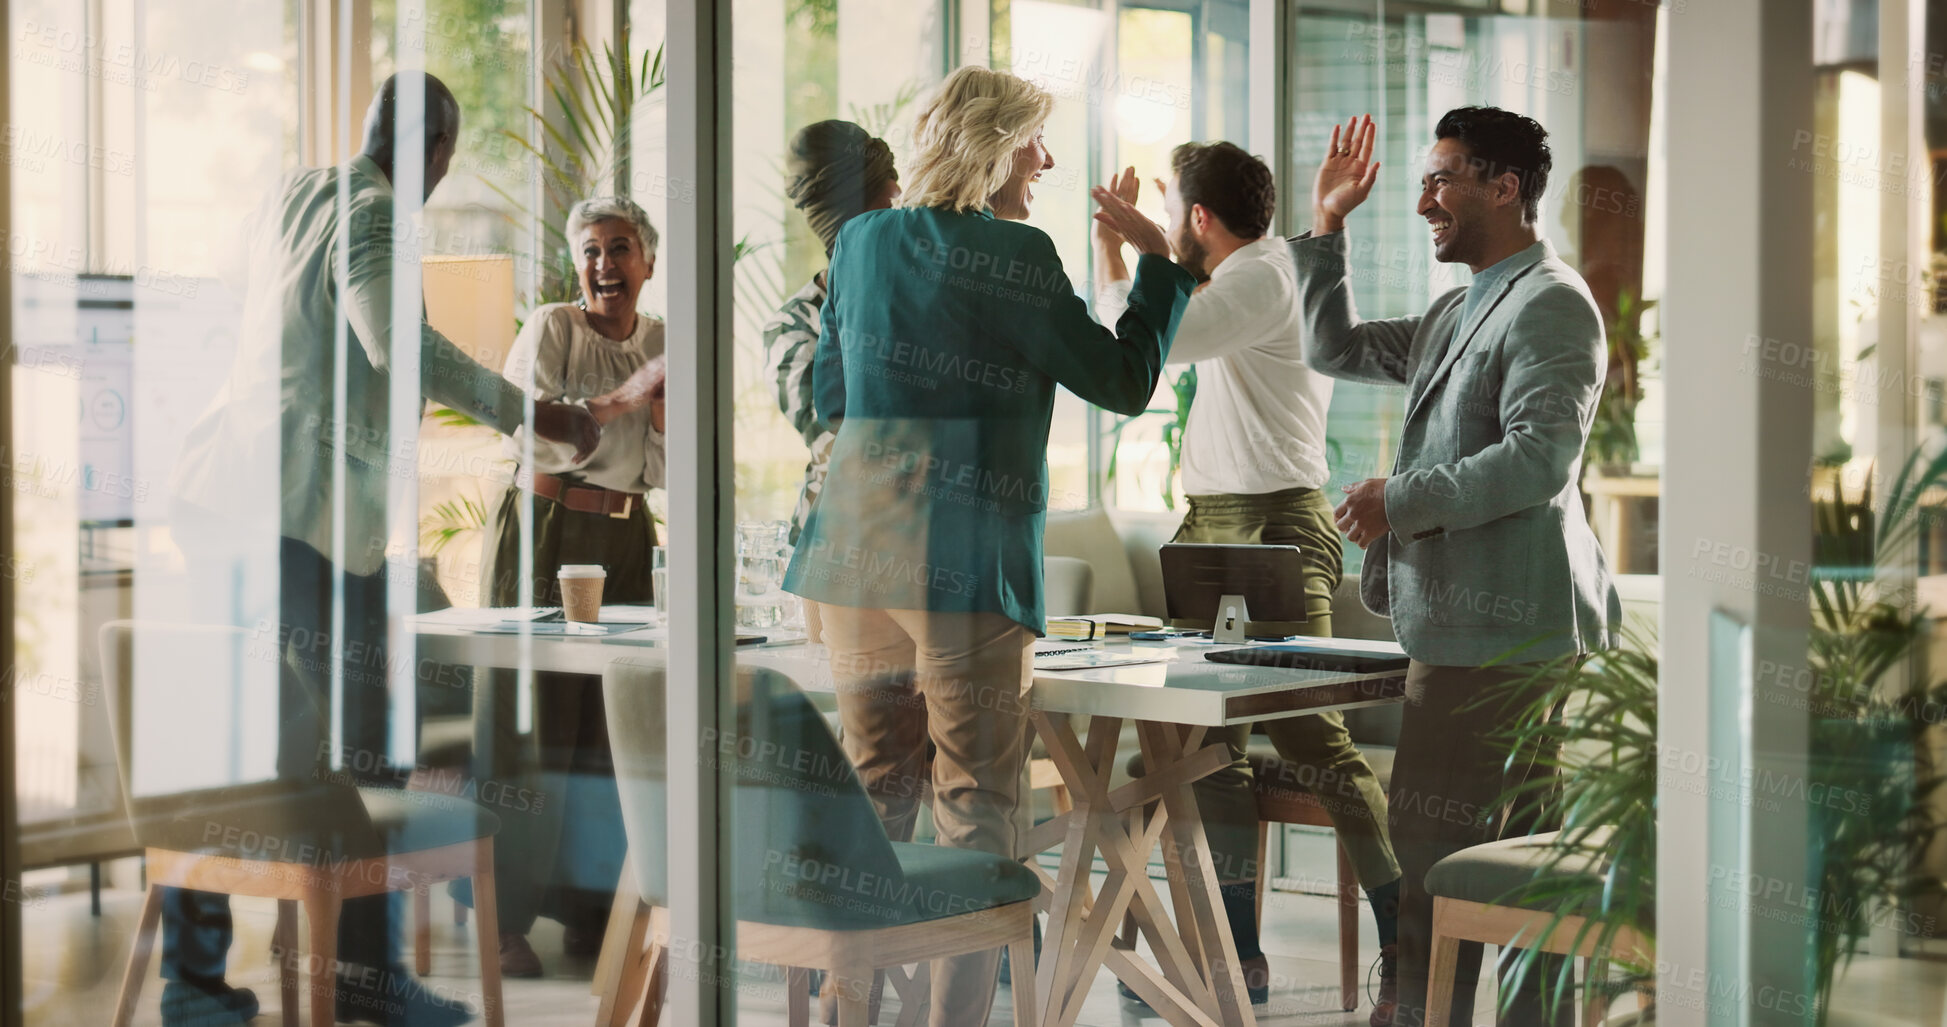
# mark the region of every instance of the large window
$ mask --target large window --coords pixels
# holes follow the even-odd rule
[[[1360,313],[1371,318],[1419,313],[1431,298],[1470,279],[1465,267],[1434,262],[1430,240],[1416,209],[1424,158],[1442,113],[1465,104],[1501,106],[1537,118],[1549,131],[1554,164],[1539,219],[1539,231],[1588,281],[1605,319],[1611,354],[1609,378],[1585,460],[1585,486],[1605,549],[1621,572],[1650,573],[1656,569],[1655,471],[1661,444],[1655,302],[1661,274],[1660,255],[1646,237],[1663,200],[1650,188],[1661,172],[1651,145],[1656,20],[1653,7],[1575,19],[1480,13],[1455,5],[1417,5],[1380,11],[1367,3],[1300,6],[1290,23],[1290,104],[1285,141],[1291,164],[1284,199],[1295,213],[1294,231],[1309,227],[1310,180],[1334,124],[1367,110],[1384,124],[1381,179],[1354,229],[1358,252],[1370,256],[1358,280]],[[1326,444],[1333,477],[1330,488],[1390,472],[1404,410],[1404,390],[1341,382],[1334,389]],[[1347,553],[1349,574],[1361,564],[1363,552]]]
[[[131,966],[136,1025],[209,1001],[207,977],[254,991],[259,1022],[380,1002],[459,1004],[521,1026],[632,1021],[655,993],[675,997],[661,1022],[782,1023],[864,1003],[880,1022],[914,1022],[921,1002],[1009,1024],[1031,951],[1063,943],[1049,907],[1137,909],[1137,939],[1092,945],[1125,982],[1216,995],[1217,920],[1257,907],[1272,1001],[1211,1016],[1227,1024],[1366,1023],[1370,994],[1341,1011],[1338,837],[1309,822],[1255,829],[1281,796],[1256,786],[1232,840],[1263,845],[1265,898],[1198,872],[1212,837],[1175,776],[1133,785],[1127,748],[1163,752],[1277,710],[1268,690],[1213,703],[1247,668],[1211,669],[1201,640],[1048,683],[1041,612],[1161,612],[1156,550],[1186,506],[1178,462],[1195,372],[1171,365],[1142,412],[1125,418],[1056,388],[1045,455],[976,401],[1033,369],[988,359],[1049,302],[1093,303],[1092,186],[1133,165],[1151,218],[1176,145],[1224,139],[1258,150],[1278,175],[1282,228],[1306,230],[1313,173],[1332,127],[1367,111],[1379,122],[1379,184],[1351,221],[1351,280],[1364,318],[1412,316],[1472,276],[1437,259],[1416,204],[1437,121],[1454,106],[1499,105],[1542,122],[1554,155],[1536,229],[1586,285],[1607,337],[1606,379],[1575,481],[1623,617],[1620,649],[1570,656],[1580,687],[1528,723],[1559,746],[1571,794],[1606,804],[1589,901],[1655,947],[1571,974],[1637,1023],[1937,1023],[1947,991],[1940,611],[1947,608],[1947,189],[1947,1],[1859,0],[0,0],[7,28],[6,419],[4,553],[13,645],[0,672],[0,759],[11,760],[0,915],[22,925],[21,981],[0,980],[0,1026],[113,1023]],[[894,235],[832,287],[820,203],[884,172],[874,136],[912,187],[916,116],[964,65],[1012,72],[1055,95],[1028,225],[1047,236],[1069,282],[1038,265],[1021,306],[965,304]],[[1327,492],[1392,471],[1406,429],[1407,389],[1337,382],[1326,422]],[[870,423],[839,442],[806,415],[824,317],[873,319],[900,311],[846,416]],[[957,944],[1012,943],[929,980],[920,967],[828,966],[799,932],[965,911],[952,938],[914,929],[883,962]],[[367,104],[391,75],[424,70],[450,86],[461,117],[445,179],[425,192],[419,135],[444,108],[408,87],[392,152],[360,155]],[[1107,971],[1055,983],[1039,961],[1044,1018],[1100,1027],[1146,1017]],[[1333,630],[1375,646],[1397,630],[1353,595],[1380,570],[1349,544]],[[1108,704],[1131,694],[1200,711],[1191,736]],[[801,131],[850,121],[822,170],[791,151]],[[812,511],[806,483],[843,456],[856,471]],[[1411,765],[1371,708],[1355,742]],[[969,262],[988,238],[970,213],[947,228]],[[1495,550],[1482,560],[1517,581],[1539,557]],[[592,198],[612,215],[568,232],[569,208]],[[1463,548],[1466,526],[1394,547]],[[1352,931],[1372,961],[1378,924],[1361,906]],[[663,358],[683,391],[641,391]],[[1148,868],[1119,860],[1167,831]],[[1096,759],[1104,789],[1071,788]],[[1427,798],[1393,783],[1392,810]]]

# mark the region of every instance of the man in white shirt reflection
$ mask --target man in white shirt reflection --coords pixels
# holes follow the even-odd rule
[[[1202,280],[1183,316],[1168,362],[1194,365],[1196,388],[1182,442],[1182,478],[1189,509],[1173,541],[1191,543],[1298,545],[1306,559],[1306,621],[1283,624],[1254,622],[1258,632],[1331,635],[1331,598],[1342,576],[1342,544],[1323,490],[1329,478],[1324,435],[1333,382],[1304,365],[1295,268],[1283,239],[1267,236],[1275,209],[1274,176],[1263,162],[1230,142],[1187,143],[1173,150],[1171,179],[1157,184],[1165,198],[1171,246],[1178,262]],[[1375,911],[1382,948],[1382,1001],[1390,981],[1400,873],[1387,833],[1386,791],[1348,734],[1341,713],[1328,713],[1268,722],[1265,731],[1302,786],[1324,805]],[[1221,731],[1233,763],[1195,785],[1227,913],[1253,1003],[1268,1001],[1268,965],[1260,945],[1255,898],[1257,819],[1251,766],[1245,758],[1248,726]],[[1130,285],[1119,236],[1099,219],[1095,225],[1097,319],[1112,325],[1125,308]],[[1135,201],[1138,183],[1131,167],[1110,184],[1125,200]]]
[[[350,851],[371,843],[356,793],[338,782],[398,788],[403,774],[390,764],[386,640],[387,497],[394,476],[413,474],[415,420],[396,447],[389,422],[395,356],[392,306],[394,261],[418,260],[418,246],[395,246],[395,138],[424,139],[423,200],[444,177],[455,150],[461,115],[452,93],[433,76],[403,72],[381,85],[365,118],[363,149],[345,165],[289,173],[253,218],[243,327],[229,379],[190,431],[174,479],[175,529],[192,572],[218,566],[277,524],[279,600],[277,651],[281,658],[277,778],[292,787],[284,804],[251,811],[281,831],[318,833],[319,851]],[[345,900],[338,927],[338,1019],[420,1027],[465,1023],[473,1017],[463,1004],[431,995],[402,965],[388,896]],[[164,898],[163,1023],[170,1026],[245,1023],[257,1012],[255,996],[224,983],[231,928],[227,897],[169,888]],[[411,389],[510,434],[523,425],[524,394],[414,316],[420,376]],[[537,436],[573,445],[580,458],[594,450],[600,429],[586,408],[536,402],[531,425]],[[334,697],[342,711],[340,745],[331,741]],[[343,618],[334,630],[334,592]],[[333,661],[334,633],[344,658]],[[342,374],[343,406],[334,397]]]

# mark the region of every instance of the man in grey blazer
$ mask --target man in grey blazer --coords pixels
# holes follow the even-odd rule
[[[1293,241],[1309,366],[1332,377],[1408,388],[1407,410],[1392,474],[1350,485],[1334,516],[1341,531],[1367,551],[1360,591],[1368,608],[1387,616],[1411,661],[1404,718],[1389,799],[1391,832],[1403,873],[1396,1009],[1382,1005],[1372,1022],[1418,1024],[1424,1016],[1433,904],[1422,883],[1430,865],[1462,847],[1550,826],[1512,822],[1493,802],[1508,786],[1552,772],[1532,752],[1514,760],[1496,738],[1506,706],[1469,708],[1484,690],[1533,672],[1526,664],[1613,648],[1622,612],[1602,552],[1587,524],[1577,474],[1607,365],[1603,324],[1585,283],[1537,234],[1538,207],[1551,163],[1545,130],[1532,119],[1494,108],[1459,108],[1442,117],[1426,161],[1417,211],[1431,226],[1436,260],[1468,264],[1474,280],[1435,299],[1423,315],[1362,321],[1354,307],[1345,218],[1367,198],[1378,173],[1370,115],[1336,128],[1315,182],[1313,230]],[[1482,946],[1464,945],[1451,1022],[1469,1025]],[[1570,1003],[1546,1013],[1532,973],[1507,1023],[1565,1022]]]

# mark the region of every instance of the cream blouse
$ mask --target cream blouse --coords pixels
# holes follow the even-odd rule
[[[580,307],[565,303],[539,306],[522,326],[502,373],[536,401],[564,401],[579,405],[616,389],[648,360],[664,353],[665,327],[663,320],[639,313],[634,333],[626,340],[612,340],[594,331]],[[533,437],[533,470],[624,492],[640,494],[665,484],[665,435],[653,427],[647,406],[604,424],[598,447],[584,464],[573,463],[573,446]],[[524,427],[505,440],[503,453],[520,466],[529,437]]]

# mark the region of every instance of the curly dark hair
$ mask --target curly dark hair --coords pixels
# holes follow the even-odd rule
[[[1256,239],[1268,232],[1277,203],[1274,177],[1265,162],[1232,143],[1223,141],[1208,143],[1187,143],[1177,146],[1171,153],[1171,165],[1186,209],[1199,204],[1216,216],[1231,233],[1243,239]]]
[[[1525,222],[1533,225],[1539,218],[1539,202],[1544,193],[1552,163],[1552,153],[1547,141],[1548,132],[1534,119],[1496,107],[1461,107],[1449,111],[1441,119],[1435,129],[1437,139],[1454,139],[1466,146],[1481,181],[1489,181],[1509,172],[1517,175]]]

